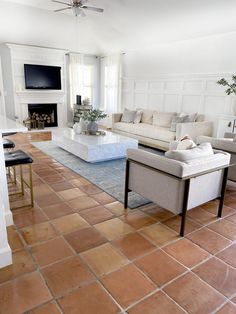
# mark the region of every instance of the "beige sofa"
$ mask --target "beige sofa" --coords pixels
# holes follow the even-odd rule
[[[236,141],[232,140],[235,138],[235,133],[226,133],[224,138],[216,138],[205,136],[198,136],[196,141],[198,145],[199,144],[209,142],[212,146],[213,148],[227,152],[231,154],[231,159],[230,161],[232,166],[229,169],[228,179],[236,182]]]
[[[123,135],[138,139],[140,144],[142,144],[153,147],[159,148],[163,150],[168,150],[170,142],[180,139],[187,134],[191,136],[195,140],[197,136],[202,135],[211,136],[213,131],[213,123],[208,121],[204,121],[204,115],[198,115],[196,122],[186,123],[178,123],[176,126],[176,132],[170,131],[171,115],[175,115],[178,113],[164,113],[148,110],[141,109],[143,112],[141,123],[129,123],[121,122],[122,113],[116,113],[112,115],[112,128],[113,132]],[[155,119],[154,123],[153,117],[154,113],[157,118],[159,113],[160,114],[160,119]],[[163,121],[162,116],[164,116],[164,124]],[[168,123],[168,118],[169,119],[169,126]]]

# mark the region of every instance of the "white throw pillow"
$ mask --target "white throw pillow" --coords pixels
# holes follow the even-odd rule
[[[173,112],[154,112],[153,117],[153,125],[157,125],[155,126],[170,128],[173,117],[177,115],[177,113]]]
[[[182,112],[177,116],[181,117],[188,116],[188,121],[186,122],[196,122],[197,118],[198,118],[198,114],[197,112],[192,114],[184,113],[186,112]]]
[[[152,124],[153,120],[153,112],[155,111],[149,110],[145,110],[141,108],[135,109],[138,111],[142,111],[142,115],[141,120],[142,123],[151,124]]]
[[[136,124],[140,123],[142,118],[143,111],[141,110],[140,110],[136,111],[136,112],[133,123]]]
[[[183,150],[176,150],[168,151],[165,153],[165,157],[176,160],[184,162],[195,159],[202,158],[210,156],[214,154],[212,147],[210,143],[203,143],[191,149]]]
[[[195,147],[196,147],[196,145],[193,140],[189,139],[185,139],[185,140],[180,141],[177,146],[176,150],[184,150],[191,149]]]
[[[133,123],[134,122],[135,114],[136,116],[136,111],[132,111],[126,108],[124,110],[123,116],[122,114],[121,122],[129,123]]]

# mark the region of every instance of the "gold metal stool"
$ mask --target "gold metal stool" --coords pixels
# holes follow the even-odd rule
[[[33,188],[32,167],[33,159],[22,150],[17,150],[13,152],[7,152],[3,155],[5,155],[5,164],[6,168],[14,167],[13,168],[13,169],[18,166],[20,167],[20,174],[21,192],[18,192],[9,194],[9,196],[16,195],[24,195],[25,190],[24,189],[24,185],[26,185],[30,190],[30,196],[31,200],[30,204],[26,205],[13,208],[11,209],[23,208],[21,207],[29,206],[33,207],[34,205]],[[29,168],[29,184],[25,181],[23,171],[23,166],[28,164]]]

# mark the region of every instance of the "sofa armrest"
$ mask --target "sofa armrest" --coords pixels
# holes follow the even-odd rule
[[[201,135],[212,136],[213,130],[213,122],[207,121],[203,121],[205,122],[200,122],[182,123],[178,123],[176,126],[176,140],[180,140],[182,138],[186,135],[188,135],[195,141],[197,137]]]
[[[231,132],[225,132],[224,134],[224,138],[234,139],[236,135],[235,133]]]
[[[205,143],[207,142],[211,143],[212,147],[215,149],[216,149],[228,152],[231,154],[236,154],[236,142],[235,142],[230,138],[216,138],[204,136],[199,136],[197,139],[197,144]]]
[[[114,124],[121,121],[122,113],[115,113],[113,114],[112,115],[112,130],[114,128]]]

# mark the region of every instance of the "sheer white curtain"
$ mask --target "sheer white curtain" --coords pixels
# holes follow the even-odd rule
[[[101,63],[102,65],[102,92],[101,90],[102,98],[101,96],[102,102],[102,106],[105,111],[109,114],[114,113],[119,111],[120,107],[120,86],[121,72],[122,64],[121,55],[111,55],[113,56],[108,56],[103,58]]]
[[[0,115],[6,116],[4,115],[6,114],[5,107],[5,101],[4,94],[3,83],[2,74],[1,61],[1,57],[0,59]]]
[[[83,95],[83,91],[84,73],[84,55],[82,54],[76,54],[70,53],[69,56],[69,65],[70,85],[70,96],[71,108],[73,108],[73,106],[76,102],[76,95]]]

